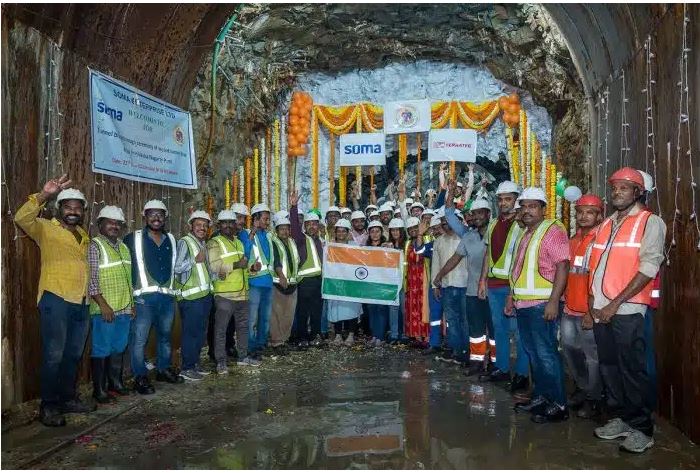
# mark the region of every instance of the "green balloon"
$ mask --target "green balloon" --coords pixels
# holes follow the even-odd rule
[[[568,187],[568,181],[563,176],[556,184],[555,189],[556,195],[563,197],[565,189]]]
[[[322,218],[322,215],[319,209],[315,208],[314,208],[310,210],[310,213],[314,213],[320,218]]]

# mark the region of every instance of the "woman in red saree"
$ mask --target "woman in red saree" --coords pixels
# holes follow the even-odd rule
[[[416,247],[421,247],[423,242],[414,242],[418,236],[419,217],[408,217],[406,224],[409,238],[405,246],[406,275],[405,284],[405,291],[404,332],[405,336],[412,338],[427,346],[427,339],[429,335],[429,307],[428,300],[429,282],[427,260],[422,254],[416,253]]]

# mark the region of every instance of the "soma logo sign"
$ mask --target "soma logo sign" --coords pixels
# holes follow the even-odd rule
[[[100,100],[97,105],[98,112],[108,115],[113,119],[118,121],[122,121],[123,117],[123,112],[115,108],[111,108],[102,102]]]
[[[359,144],[351,145],[349,144],[344,146],[343,153],[346,154],[375,154],[382,153],[382,145],[378,144]]]
[[[340,166],[346,166],[369,165],[384,165],[386,161],[386,138],[384,133],[356,133],[350,134],[340,135]]]

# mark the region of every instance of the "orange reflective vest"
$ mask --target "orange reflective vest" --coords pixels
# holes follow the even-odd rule
[[[636,215],[626,216],[620,225],[618,230],[613,239],[612,232],[613,224],[611,216],[602,222],[598,229],[590,252],[589,269],[589,289],[592,294],[593,279],[603,254],[609,252],[606,264],[603,269],[602,290],[604,296],[611,300],[618,296],[638,273],[641,242],[651,212],[643,210]],[[650,282],[636,295],[625,302],[650,305],[653,281]]]
[[[586,235],[582,235],[580,231],[570,239],[570,265],[566,290],[565,295],[566,306],[571,312],[584,313],[588,312],[588,269],[584,263],[586,251],[593,240],[595,236],[595,231],[589,231]]]

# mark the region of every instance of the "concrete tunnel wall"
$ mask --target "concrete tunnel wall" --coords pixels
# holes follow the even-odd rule
[[[8,211],[15,211],[32,191],[37,190],[47,175],[58,174],[62,168],[97,202],[105,195],[112,202],[125,208],[134,225],[140,225],[139,213],[142,202],[153,196],[167,198],[172,213],[171,224],[178,231],[187,195],[155,186],[104,177],[105,186],[91,172],[87,78],[86,67],[94,67],[186,109],[198,70],[210,56],[214,39],[234,5],[4,5],[2,25],[2,150],[3,158],[2,241],[2,408],[38,396],[40,346],[36,291],[39,272],[39,252],[36,245],[10,225]],[[589,101],[591,128],[590,163],[592,191],[604,189],[604,132],[605,118],[600,105],[600,97],[608,87],[608,173],[624,162],[644,170],[646,145],[646,97],[642,94],[647,76],[644,42],[651,35],[654,54],[651,71],[654,78],[653,109],[658,169],[657,182],[661,212],[671,231],[675,206],[675,150],[678,125],[678,65],[683,17],[683,5],[610,5],[552,4],[545,6],[566,39]],[[660,411],[695,441],[700,442],[700,320],[698,316],[700,263],[694,222],[690,218],[692,204],[686,134],[682,134],[678,200],[680,214],[676,216],[676,247],[670,250],[670,266],[664,266],[663,302],[656,322]],[[689,5],[689,45],[692,147],[696,154],[692,167],[697,180],[700,173],[697,154],[700,150],[698,126],[700,82],[700,36],[695,25],[700,22],[700,5]],[[622,71],[625,77],[629,151],[623,159],[621,145]],[[52,128],[61,130],[60,140],[45,139]],[[671,160],[666,155],[666,142],[672,142]],[[57,106],[62,117],[48,110]],[[198,153],[206,145],[196,142]],[[87,364],[83,365],[82,376],[87,376]]]

